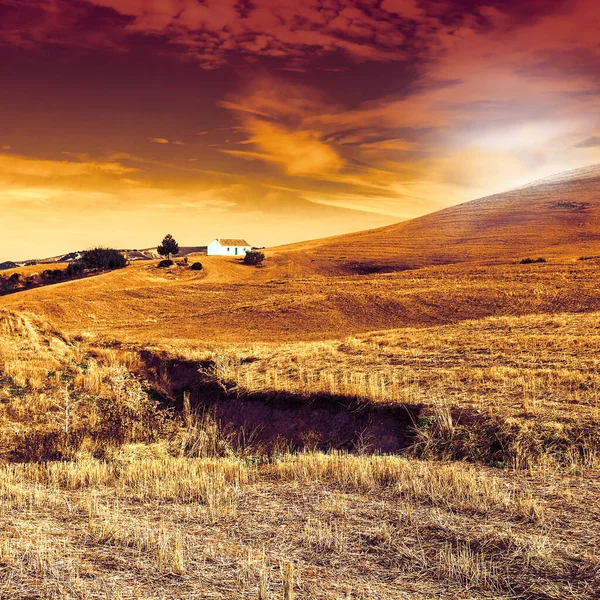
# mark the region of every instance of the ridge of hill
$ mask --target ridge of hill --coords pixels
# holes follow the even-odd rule
[[[278,247],[271,251],[280,259],[302,264],[307,262],[306,254],[316,270],[324,274],[363,273],[397,271],[435,265],[463,262],[477,262],[481,264],[499,263],[533,255],[576,258],[580,256],[600,254],[600,164],[557,174],[509,191],[474,200],[393,225],[365,231]]]

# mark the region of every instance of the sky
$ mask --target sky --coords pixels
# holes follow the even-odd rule
[[[389,224],[510,188],[562,171],[600,162],[600,3],[596,0],[69,0],[0,0],[0,261],[40,258],[99,245],[126,248],[154,247],[168,231],[183,245],[204,245],[216,237],[242,237],[255,246],[270,246]]]

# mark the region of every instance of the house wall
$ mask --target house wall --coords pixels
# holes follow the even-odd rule
[[[219,255],[225,253],[227,252],[223,252],[225,249],[221,247],[219,243],[215,240],[214,240],[208,245],[207,250],[207,255]]]
[[[217,240],[213,240],[207,247],[207,255],[239,256],[242,257],[252,249],[248,246],[233,246],[225,247],[221,246]],[[237,247],[237,255],[235,251]]]

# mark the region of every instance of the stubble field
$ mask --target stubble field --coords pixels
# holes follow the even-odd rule
[[[563,260],[543,265],[444,266],[410,272],[335,277],[286,276],[287,264],[259,270],[213,258],[199,275],[180,268],[165,272],[146,262],[102,276],[3,297],[0,342],[3,529],[0,544],[0,598],[254,598],[265,599],[360,598],[595,598],[600,592],[597,515],[598,475],[599,304],[595,261]]]

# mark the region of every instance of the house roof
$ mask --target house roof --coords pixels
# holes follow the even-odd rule
[[[217,239],[218,242],[223,246],[249,246],[248,242],[243,239]]]

